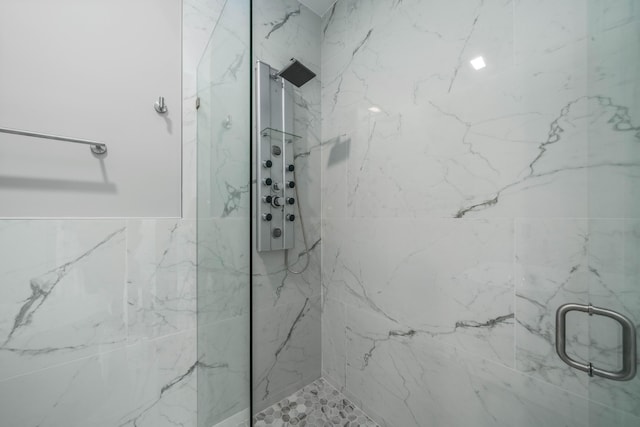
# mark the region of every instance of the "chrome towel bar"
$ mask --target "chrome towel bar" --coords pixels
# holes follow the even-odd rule
[[[0,133],[4,133],[39,138],[83,144],[89,145],[92,152],[97,155],[103,155],[107,153],[107,148],[106,144],[99,142],[90,140],[80,139],[41,133],[32,132],[14,129],[0,127]]]

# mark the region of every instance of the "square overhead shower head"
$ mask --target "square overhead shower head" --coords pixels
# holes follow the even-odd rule
[[[299,88],[317,75],[314,73],[296,59],[292,58],[291,63],[279,72],[276,74],[279,76],[290,82]]]

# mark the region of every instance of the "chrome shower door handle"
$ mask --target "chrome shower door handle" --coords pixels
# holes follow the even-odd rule
[[[636,374],[636,353],[637,349],[636,342],[636,331],[633,322],[627,317],[615,311],[583,304],[568,303],[559,307],[556,313],[556,350],[558,355],[565,363],[574,368],[588,373],[591,377],[594,375],[613,380],[620,381],[627,381],[632,379]],[[583,363],[575,360],[566,354],[566,315],[571,311],[575,311],[584,312],[593,315],[605,316],[617,321],[622,326],[623,334],[623,342],[622,346],[623,358],[623,366],[621,370],[617,371],[610,371],[597,368],[590,363]]]

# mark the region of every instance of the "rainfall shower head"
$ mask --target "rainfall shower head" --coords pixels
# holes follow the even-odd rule
[[[297,60],[295,58],[291,58],[291,63],[279,72],[276,74],[279,76],[290,82],[299,88],[317,75],[314,73]]]

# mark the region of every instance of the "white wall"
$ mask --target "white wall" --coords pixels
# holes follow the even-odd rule
[[[102,1],[98,0],[7,0],[0,3],[0,126],[103,141],[108,145],[108,155],[102,160],[95,158],[85,146],[62,142],[0,134],[0,217],[180,217],[181,161],[181,0]],[[167,115],[159,115],[152,106],[159,96],[165,97],[169,110]]]
[[[183,218],[108,219],[0,220],[0,358],[0,425],[73,426],[77,425],[170,427],[177,424],[192,427],[196,426],[196,323],[195,120],[195,69],[222,6],[222,1],[184,0],[184,11],[177,9],[172,16],[184,20],[183,116],[182,121],[185,167],[182,188],[184,211]],[[23,322],[16,323],[15,319],[25,304],[33,308]],[[30,305],[28,299],[38,293],[39,288],[47,291],[47,298]],[[145,2],[149,10],[144,16],[155,16],[154,8],[166,2]],[[0,62],[0,80],[4,71],[4,62]],[[180,117],[174,122],[179,130]],[[145,18],[144,25],[154,20]]]

